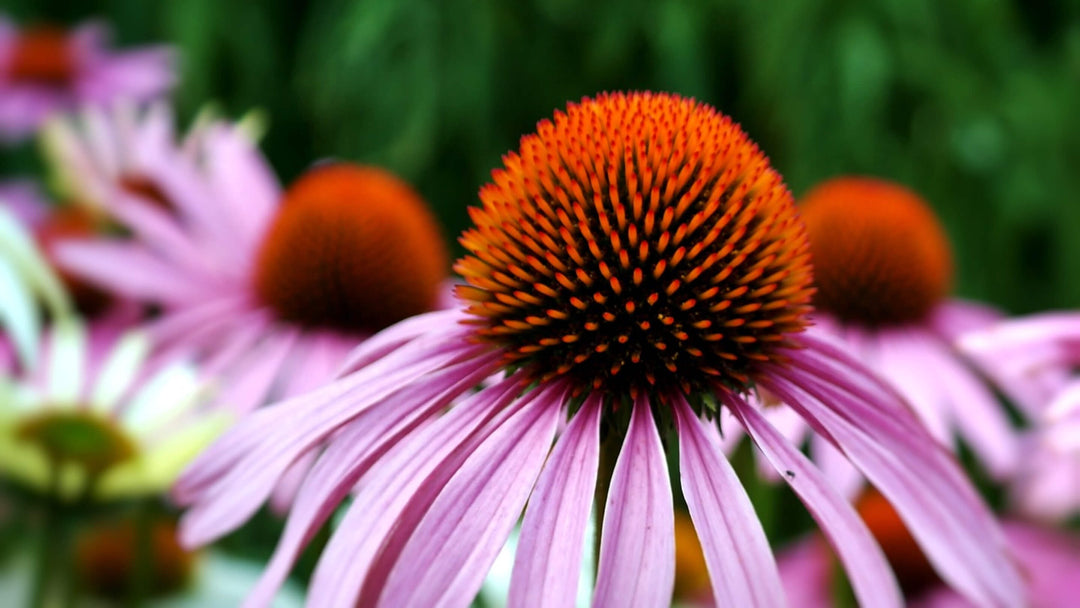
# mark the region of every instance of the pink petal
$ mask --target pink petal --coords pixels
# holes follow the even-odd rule
[[[1019,456],[1016,431],[1011,425],[1004,407],[998,399],[974,373],[963,365],[949,348],[928,337],[924,352],[926,368],[937,376],[940,388],[946,393],[954,422],[962,436],[976,454],[989,473],[999,480],[1007,479],[1015,470]]]
[[[635,400],[629,428],[613,472],[603,523],[594,606],[666,606],[670,604],[674,587],[674,517],[671,487],[664,453],[647,398],[641,397]]]
[[[445,357],[430,357],[421,367],[414,366],[382,377],[379,381],[362,384],[350,393],[362,392],[361,398],[332,393],[328,402],[318,405],[318,400],[290,404],[286,402],[274,408],[273,413],[278,415],[278,437],[265,436],[210,488],[186,514],[182,522],[181,535],[187,545],[201,545],[230,531],[248,519],[266,499],[281,476],[295,460],[343,425],[359,418],[370,419],[390,415],[387,410],[400,409],[409,410],[404,404],[424,404],[424,409],[435,410],[444,406],[453,398],[477,383],[489,373],[493,357],[483,357],[441,370],[409,386],[403,383],[426,371],[425,367],[437,369],[448,363]],[[192,466],[197,470],[202,462],[206,462],[208,451]],[[220,464],[211,462],[210,467],[219,468]],[[265,407],[250,418],[264,413]],[[184,496],[182,483],[179,498]]]
[[[556,393],[545,399],[539,399],[520,410],[485,441],[462,465],[439,495],[402,550],[381,594],[380,605],[393,607],[462,606],[469,604],[476,595],[487,573],[518,519],[550,450],[558,418],[562,413],[565,394]]]
[[[844,565],[860,603],[866,606],[903,606],[903,599],[890,567],[881,550],[849,502],[832,487],[828,481],[809,461],[803,454],[791,446],[758,412],[732,395],[727,402],[767,459],[778,470],[807,507],[833,546]]]
[[[974,600],[985,604],[1010,606],[1022,604],[1023,590],[1017,571],[1008,558],[1000,532],[989,512],[952,458],[935,444],[899,402],[871,395],[851,380],[870,373],[849,358],[847,374],[836,373],[815,377],[806,363],[823,356],[813,348],[794,351],[790,367],[772,369],[769,378],[761,377],[759,381],[804,415],[817,432],[829,437],[892,503],[943,578]]]
[[[529,607],[542,608],[574,605],[580,572],[583,542],[593,499],[598,468],[601,401],[600,396],[590,396],[574,416],[565,433],[559,440],[537,484],[524,517],[510,585],[508,605],[512,607]]]
[[[424,429],[406,438],[373,469],[369,478],[359,488],[351,507],[324,551],[311,583],[309,600],[312,605],[331,606],[373,605],[402,549],[441,491],[469,456],[511,417],[536,398],[536,392],[520,398],[521,377],[513,376],[502,383],[483,390],[433,423],[428,434]],[[360,597],[362,591],[368,592],[366,600]]]
[[[679,437],[681,483],[688,508],[703,549],[711,580],[714,600],[718,606],[781,606],[786,604],[776,564],[763,529],[746,492],[727,459],[722,456],[715,427],[710,428],[696,416],[688,403],[680,395],[673,404]]]
[[[250,139],[233,126],[215,125],[206,133],[205,146],[207,179],[217,195],[216,199],[222,207],[218,211],[237,228],[236,236],[244,242],[256,244],[281,201],[282,191],[275,175]]]
[[[196,279],[178,274],[177,269],[148,254],[144,249],[127,243],[81,240],[69,240],[57,244],[54,250],[59,266],[103,288],[128,297],[166,304],[171,304],[202,299],[207,293],[207,286]]]

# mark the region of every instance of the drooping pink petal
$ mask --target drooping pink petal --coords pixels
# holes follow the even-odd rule
[[[405,545],[388,577],[379,600],[380,605],[391,607],[415,607],[468,605],[476,595],[491,565],[517,521],[551,447],[557,420],[563,413],[565,393],[553,390],[549,397],[535,400],[506,422],[465,461],[436,499]]]
[[[514,608],[521,607],[547,608],[574,605],[580,572],[583,542],[593,499],[598,468],[601,401],[600,396],[590,396],[575,415],[554,449],[531,497],[522,525],[510,586],[508,605]]]
[[[629,428],[613,472],[604,515],[596,587],[593,601],[596,606],[660,607],[670,605],[674,584],[674,517],[671,487],[664,453],[647,398],[643,396],[635,400]]]
[[[371,419],[390,415],[383,410],[406,407],[399,404],[421,404],[432,410],[445,406],[450,400],[476,384],[490,372],[491,357],[480,358],[437,372],[422,381],[400,388],[406,377],[400,374],[387,375],[381,389],[363,390],[364,397],[352,399],[344,397],[333,402],[336,407],[328,405],[305,415],[287,417],[283,422],[289,425],[278,442],[266,437],[200,498],[200,502],[186,513],[181,526],[182,537],[188,545],[201,545],[230,531],[248,519],[269,495],[277,481],[293,462],[343,424],[362,416]],[[406,368],[405,373],[412,376],[422,369]],[[431,363],[440,364],[438,358],[432,358]]]
[[[374,469],[356,493],[352,507],[327,546],[311,587],[312,601],[316,605],[329,605],[331,592],[358,595],[366,568],[401,509],[428,474],[474,432],[476,428],[502,410],[520,392],[520,379],[513,378],[468,397],[444,415],[404,436],[400,442],[388,441],[385,449],[370,450],[354,441],[352,435],[365,432],[359,427],[351,427],[337,437],[310,471],[298,496],[273,556],[246,605],[254,607],[267,605],[284,580],[302,547],[307,544],[340,502],[377,460],[379,466]],[[320,584],[327,568],[342,573],[328,584]],[[363,516],[354,522],[354,512]]]
[[[852,506],[807,459],[803,454],[794,448],[754,409],[734,396],[730,396],[726,401],[770,463],[778,470],[804,503],[827,537],[844,565],[854,590],[863,606],[903,606],[903,599],[894,576],[881,550]]]
[[[878,368],[883,377],[890,381],[904,395],[932,436],[943,445],[952,445],[952,431],[947,418],[948,404],[945,392],[940,386],[937,375],[929,372],[925,350],[920,340],[920,330],[882,332],[878,339],[880,359]]]
[[[406,438],[372,473],[372,478],[360,486],[351,508],[323,553],[310,586],[310,602],[315,605],[336,606],[374,605],[403,548],[438,496],[465,461],[473,453],[513,416],[540,396],[537,390],[516,399],[522,389],[519,377],[513,376],[502,383],[481,391],[474,400],[467,400],[462,404],[481,409],[479,419],[472,413],[463,413],[468,424],[461,428],[462,420],[449,420],[458,430],[452,430],[454,440],[444,444],[434,444],[422,434]],[[437,420],[433,427],[443,423],[445,417]]]
[[[788,368],[771,368],[759,382],[782,398],[805,417],[817,431],[833,441],[890,501],[942,577],[973,600],[989,606],[1015,606],[1023,603],[1023,585],[991,515],[952,458],[931,439],[901,402],[873,395],[847,378],[870,374],[856,362],[847,357],[848,373],[816,376],[822,368],[804,364],[822,356],[815,348],[796,351]],[[841,354],[833,363],[847,356]]]
[[[147,254],[144,250],[125,244],[77,240],[73,239],[57,243],[54,250],[58,265],[101,286],[129,297],[170,304],[201,299],[207,296],[207,286],[194,277],[178,275],[176,269]]]
[[[762,526],[744,489],[730,464],[721,452],[715,426],[709,430],[680,395],[673,404],[679,438],[681,483],[688,508],[703,549],[711,580],[714,600],[718,606],[750,606],[772,607],[786,604],[777,567]]]
[[[1011,425],[1004,407],[984,383],[958,361],[953,353],[948,351],[946,347],[927,335],[924,351],[925,362],[928,370],[932,369],[949,402],[953,421],[964,440],[968,443],[988,472],[1000,481],[1008,478],[1015,470],[1019,453],[1016,432]]]
[[[245,368],[231,375],[227,384],[215,398],[214,402],[239,414],[246,414],[263,403],[269,394],[287,356],[297,341],[299,333],[293,328],[288,328],[271,334],[260,346],[256,353],[251,353]]]

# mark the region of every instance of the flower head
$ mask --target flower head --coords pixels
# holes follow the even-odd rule
[[[173,482],[181,467],[223,429],[224,416],[199,409],[203,388],[192,369],[182,364],[154,365],[146,362],[149,346],[145,336],[134,332],[115,338],[106,332],[89,331],[78,322],[69,320],[56,324],[46,336],[44,352],[30,371],[6,370],[0,381],[0,466],[3,474],[40,491],[70,500],[84,495],[94,499],[158,494]]]
[[[814,261],[816,287],[815,307],[846,322],[873,327],[919,322],[941,304],[949,292],[952,275],[951,249],[944,231],[930,207],[916,194],[897,184],[870,178],[846,177],[827,181],[814,188],[800,202],[800,213],[806,225]]]
[[[957,350],[953,342],[964,332],[994,323],[1002,315],[988,307],[948,298],[952,275],[951,249],[944,231],[930,206],[918,195],[899,184],[868,177],[837,177],[818,185],[805,195],[798,206],[807,228],[816,284],[814,320],[821,329],[842,341],[846,349],[888,380],[912,405],[921,420],[941,444],[954,449],[962,442],[971,448],[986,471],[1001,481],[1015,473],[1019,457],[1018,433],[991,386],[978,371],[976,363]],[[811,439],[813,454],[834,482],[852,496],[862,490],[863,480],[821,436]],[[782,418],[787,437],[800,443],[811,428],[780,407],[769,414],[775,422]]]
[[[85,23],[70,31],[50,25],[29,26],[19,29],[0,14],[0,139],[18,140],[32,133],[51,115],[87,104],[99,104],[122,99],[142,101],[161,95],[173,85],[175,74],[171,53],[165,48],[147,48],[122,52],[108,51],[108,31],[99,23]]]
[[[193,353],[222,387],[220,402],[245,412],[275,397],[287,397],[329,380],[355,343],[393,322],[438,307],[448,260],[435,220],[418,195],[403,181],[382,170],[342,163],[316,165],[284,191],[244,129],[214,121],[199,125],[180,145],[173,141],[166,111],[151,109],[133,122],[121,109],[111,114],[88,113],[80,123],[57,123],[51,136],[62,173],[79,177],[78,166],[115,166],[116,170],[83,178],[98,185],[101,209],[131,234],[68,241],[57,248],[62,267],[110,294],[158,307],[163,311],[148,330],[163,351]],[[124,164],[104,162],[106,148],[94,144],[109,125],[118,134],[128,134]]]
[[[524,510],[509,594],[510,606],[571,605],[577,586],[583,536],[597,486],[603,498],[595,605],[668,606],[675,575],[674,507],[665,449],[678,452],[681,489],[703,550],[718,605],[773,606],[785,603],[776,564],[753,506],[720,448],[717,409],[730,411],[807,505],[841,556],[861,601],[898,607],[901,597],[884,558],[851,507],[744,397],[758,385],[791,405],[878,485],[904,518],[942,576],[975,601],[991,605],[1019,605],[1023,592],[991,517],[952,459],[937,448],[897,396],[844,353],[804,329],[810,292],[804,233],[779,176],[731,119],[698,102],[668,94],[631,93],[586,98],[538,127],[494,174],[462,242],[470,253],[456,266],[470,284],[458,291],[465,308],[416,316],[386,328],[356,349],[333,384],[251,414],[200,457],[175,488],[175,498],[189,505],[180,532],[192,544],[207,542],[239,525],[258,508],[293,462],[314,457],[276,552],[249,602],[263,606],[284,578],[300,550],[350,492],[354,500],[324,551],[308,592],[311,605],[463,606],[472,601],[494,559]]]
[[[506,365],[521,365],[532,379],[545,381],[566,375],[580,392],[601,389],[626,393],[679,389],[688,395],[716,383],[745,388],[752,365],[781,359],[789,337],[806,326],[811,278],[805,235],[780,176],[770,168],[766,158],[734,123],[713,110],[667,96],[615,96],[602,100],[603,112],[572,109],[538,125],[538,133],[522,138],[520,152],[509,154],[479,195],[484,206],[470,213],[476,227],[465,232],[460,241],[471,253],[454,267],[472,285],[457,290],[476,319],[476,337],[501,347]]]

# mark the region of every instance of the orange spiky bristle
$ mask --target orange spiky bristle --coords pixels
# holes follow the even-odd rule
[[[62,86],[71,82],[75,74],[75,59],[71,51],[69,38],[64,30],[50,26],[28,27],[17,35],[7,66],[7,73],[10,80],[50,87]]]
[[[800,212],[806,225],[814,263],[817,291],[814,304],[844,320],[874,326],[914,322],[923,319],[948,293],[952,275],[951,254],[946,234],[932,211],[920,197],[902,186],[878,179],[846,177],[827,181],[809,192],[800,203]]]
[[[689,393],[719,382],[745,387],[754,364],[783,359],[779,348],[792,345],[786,336],[804,329],[812,287],[807,243],[790,194],[766,158],[735,123],[709,106],[669,94],[633,93],[589,97],[539,124],[537,133],[522,138],[519,152],[511,152],[480,193],[482,207],[469,209],[476,227],[465,232],[459,241],[470,253],[454,266],[470,285],[457,289],[472,315],[479,338],[504,347],[508,365],[523,365],[536,380],[565,376],[573,380],[580,391],[600,388],[635,393],[640,390],[677,389]]]
[[[258,253],[255,286],[258,296],[283,319],[308,326],[374,332],[407,317],[432,310],[435,305],[448,268],[448,254],[435,219],[420,197],[406,183],[382,169],[339,163],[315,167],[291,185]]]

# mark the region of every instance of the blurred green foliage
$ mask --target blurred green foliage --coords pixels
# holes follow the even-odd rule
[[[797,196],[820,179],[842,173],[874,174],[902,181],[925,195],[941,213],[956,246],[958,293],[996,303],[1016,312],[1080,305],[1080,97],[1080,0],[786,0],[777,2],[682,0],[659,2],[640,0],[313,0],[309,2],[221,0],[5,0],[5,10],[20,19],[76,20],[97,14],[112,22],[123,44],[167,40],[182,49],[183,81],[177,100],[186,118],[213,100],[235,117],[256,106],[268,112],[271,123],[264,147],[285,181],[319,158],[338,157],[385,165],[413,181],[437,210],[451,237],[467,223],[464,210],[501,156],[540,120],[569,100],[610,88],[668,90],[699,98],[736,117],[771,156]]]

